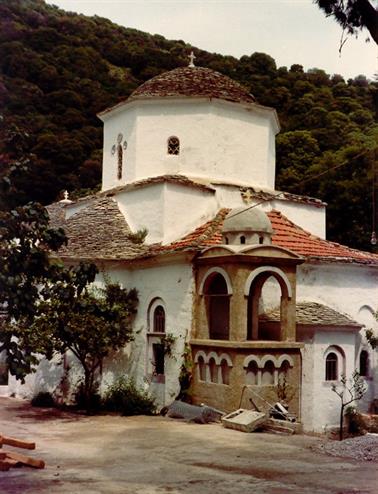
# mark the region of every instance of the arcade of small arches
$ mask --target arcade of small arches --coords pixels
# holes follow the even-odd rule
[[[243,367],[245,371],[245,384],[250,385],[263,386],[278,385],[279,381],[284,378],[288,379],[289,370],[294,367],[294,362],[290,355],[284,354],[277,357],[267,353],[263,356],[251,355],[247,356],[244,360]],[[194,362],[196,365],[197,379],[203,382],[227,385],[230,385],[230,376],[233,366],[232,358],[226,353],[219,354],[213,350],[208,353],[200,349],[195,355]]]

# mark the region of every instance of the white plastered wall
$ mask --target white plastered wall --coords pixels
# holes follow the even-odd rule
[[[324,382],[324,351],[328,345],[338,345],[344,350],[346,361],[346,373],[348,378],[359,365],[359,353],[363,347],[369,352],[371,370],[370,377],[366,379],[367,391],[359,407],[366,412],[373,398],[377,398],[378,390],[377,361],[376,354],[367,343],[364,335],[365,327],[358,333],[324,331],[316,333],[313,338],[304,339],[306,345],[303,353],[302,414],[305,430],[323,431],[323,426],[337,425],[340,399],[330,389],[330,384]],[[378,270],[372,267],[361,265],[334,264],[312,265],[306,263],[297,268],[297,302],[306,301],[314,301],[328,306],[347,315],[354,320],[367,327],[374,327],[375,322],[371,312],[377,306],[378,296]]]
[[[341,399],[332,390],[332,385],[338,382],[325,380],[325,355],[328,348],[332,346],[341,348],[345,357],[344,363],[345,375],[348,381],[350,379],[355,368],[354,364],[355,352],[355,343],[356,335],[352,332],[342,331],[338,332],[330,330],[326,331],[316,331],[311,338],[304,338],[305,346],[303,353],[302,394],[302,422],[305,431],[325,432],[331,428],[337,427],[339,423]],[[339,369],[343,363],[339,361]]]
[[[111,280],[120,282],[125,289],[137,288],[139,300],[138,310],[134,323],[134,340],[105,360],[103,370],[101,388],[102,393],[117,377],[124,376],[132,377],[141,389],[150,389],[150,383],[147,377],[148,369],[147,352],[148,309],[152,300],[159,298],[163,300],[166,311],[166,333],[172,334],[176,338],[173,350],[173,358],[166,357],[165,381],[163,402],[158,403],[160,406],[171,403],[178,393],[180,389],[178,378],[180,371],[185,342],[187,342],[192,320],[193,280],[191,263],[178,263],[165,266],[162,265],[138,270],[117,269],[113,268],[104,271]],[[8,387],[2,390],[3,394],[26,398],[34,397],[39,391],[47,391],[53,394],[61,384],[64,373],[63,357],[58,356],[50,362],[42,360],[36,373],[27,375],[25,385],[10,376]],[[81,368],[73,357],[69,355],[66,360],[66,365],[70,367],[69,377],[71,383],[68,387],[72,399],[76,384],[80,381],[82,375]],[[97,284],[101,286],[103,282],[102,275],[97,278]]]
[[[191,263],[177,263],[168,265],[158,265],[143,269],[135,270],[112,269],[106,272],[112,279],[120,282],[124,288],[134,288],[138,289],[139,302],[137,315],[134,324],[134,341],[106,362],[103,375],[103,387],[112,382],[117,376],[126,374],[134,378],[138,385],[149,390],[150,384],[146,379],[148,372],[147,332],[149,328],[148,319],[148,310],[152,301],[157,298],[161,299],[164,303],[166,315],[166,333],[171,334],[176,338],[173,350],[174,358],[166,357],[165,366],[165,404],[171,403],[178,393],[180,388],[178,380],[185,343],[188,337],[192,320],[193,280]]]
[[[142,228],[147,228],[148,232],[146,243],[160,242],[167,244],[182,237],[207,221],[213,218],[217,211],[215,196],[212,192],[171,183],[164,183],[153,184],[130,191],[120,193],[116,197],[119,208],[132,230],[136,231]]]
[[[274,110],[261,107],[257,105],[245,105],[218,100],[200,99],[174,99],[165,98],[130,102],[102,116],[104,124],[103,190],[148,177],[176,173],[215,179],[239,180],[263,187],[274,188],[275,168],[275,135],[278,129]],[[124,159],[124,172],[121,180],[117,180],[117,156],[111,154],[112,146],[116,143],[119,132],[127,140],[128,146]],[[180,138],[180,152],[179,156],[167,155],[167,140],[171,135]]]

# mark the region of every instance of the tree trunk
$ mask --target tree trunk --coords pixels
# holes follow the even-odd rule
[[[371,3],[367,0],[357,0],[358,7],[361,18],[363,23],[369,31],[372,37],[376,44],[378,44],[378,12]]]
[[[340,425],[339,436],[339,440],[342,441],[343,439],[343,429],[344,413],[344,409],[345,405],[343,404],[341,405],[340,418]]]

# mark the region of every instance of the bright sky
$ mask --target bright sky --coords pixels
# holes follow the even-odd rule
[[[118,24],[154,34],[160,34],[169,39],[181,39],[199,48],[209,51],[237,57],[258,52],[266,53],[275,59],[277,66],[290,66],[295,63],[303,65],[305,69],[316,67],[322,69],[331,74],[338,73],[347,78],[363,74],[372,79],[378,72],[378,50],[375,42],[365,43],[368,32],[359,34],[358,39],[350,38],[344,46],[340,57],[338,52],[342,28],[331,18],[327,18],[311,0],[65,0],[48,0],[47,3],[54,4],[67,11],[78,12],[89,16],[96,15],[107,18]],[[377,4],[377,0],[371,2]]]

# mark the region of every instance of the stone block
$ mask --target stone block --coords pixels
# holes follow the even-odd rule
[[[253,432],[257,428],[263,424],[267,419],[266,414],[261,412],[243,409],[238,409],[222,418],[222,423],[224,427],[233,429],[238,430],[244,432]]]

